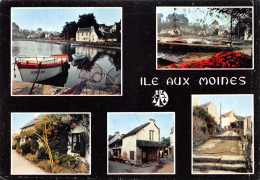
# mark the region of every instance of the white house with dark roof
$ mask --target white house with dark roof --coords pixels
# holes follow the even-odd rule
[[[113,156],[117,156],[121,155],[121,151],[122,141],[120,133],[117,130],[114,135],[110,135],[108,141],[109,141],[108,144],[108,149],[109,157]]]
[[[76,41],[81,42],[97,42],[104,41],[103,35],[99,30],[95,30],[94,26],[90,26],[92,27],[80,28],[79,27],[76,33]]]
[[[127,159],[130,163],[138,165],[145,163],[157,161],[159,160],[159,151],[160,133],[160,129],[156,126],[155,121],[156,120],[150,119],[150,122],[144,124],[137,127],[122,137],[122,144],[121,155],[122,157]]]

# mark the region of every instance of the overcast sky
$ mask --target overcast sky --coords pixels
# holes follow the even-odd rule
[[[232,111],[234,108],[238,116],[252,116],[253,114],[253,95],[195,95],[200,97],[200,105],[211,101],[213,100],[219,112],[220,112],[220,102],[221,104],[221,113],[223,114]]]
[[[112,25],[116,22],[119,22],[121,19],[121,8],[82,8],[79,7],[75,8],[11,8],[11,21],[16,23],[20,29],[36,30],[41,27],[43,31],[54,31],[61,32],[65,22],[78,21],[78,16],[84,14],[93,13],[96,18],[98,24]]]
[[[160,137],[166,137],[164,138],[170,137],[171,128],[174,126],[175,118],[175,114],[173,113],[158,112],[158,113],[153,112],[151,113],[108,113],[108,135],[114,135],[117,130],[121,133],[119,134],[125,134],[137,127],[150,121],[148,120],[150,119],[154,119],[156,124],[159,129],[160,127]]]

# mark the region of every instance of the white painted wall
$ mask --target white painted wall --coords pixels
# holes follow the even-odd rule
[[[154,137],[153,141],[157,141],[157,142],[161,141],[158,139],[160,138],[159,135],[159,130],[155,125],[153,121],[152,122],[151,121],[149,125],[148,125],[136,134],[137,138],[137,140],[148,140],[149,142],[149,131],[152,130],[154,131]]]
[[[122,143],[122,150],[121,152],[123,157],[127,158],[128,162],[130,159],[130,151],[134,151],[135,153],[135,161],[136,159],[136,149],[137,151],[136,144],[136,135],[131,135],[133,136],[129,136],[122,139],[123,140]]]
[[[208,106],[208,112],[214,117],[217,124],[220,124],[220,119],[218,118],[220,118],[218,110],[214,102],[212,101]]]

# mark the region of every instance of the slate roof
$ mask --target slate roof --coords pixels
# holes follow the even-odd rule
[[[110,140],[116,135],[109,135],[109,139],[107,140]]]
[[[123,138],[133,135],[137,133],[142,129],[151,123],[148,123],[150,122],[146,123],[137,127],[129,132],[125,135],[124,134]]]
[[[21,129],[28,128],[26,127],[32,126],[37,123],[41,121],[40,120],[47,114],[41,114],[39,115],[35,118],[32,119],[25,124]],[[38,120],[35,120],[36,119]]]
[[[151,141],[141,140],[137,140],[137,146],[140,147],[159,147],[159,142]]]
[[[110,148],[114,146],[114,145],[118,143],[118,145],[122,145],[122,139],[117,139],[117,140],[110,144],[109,145]]]
[[[80,28],[76,31],[79,32],[89,32],[91,29],[91,27],[86,27],[88,28]]]
[[[246,118],[246,117],[234,115],[235,116],[237,120],[242,121]]]

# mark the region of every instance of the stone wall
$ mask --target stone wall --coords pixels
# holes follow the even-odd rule
[[[193,147],[197,146],[205,142],[210,138],[210,135],[208,131],[207,124],[204,119],[199,118],[197,115],[193,115]]]

